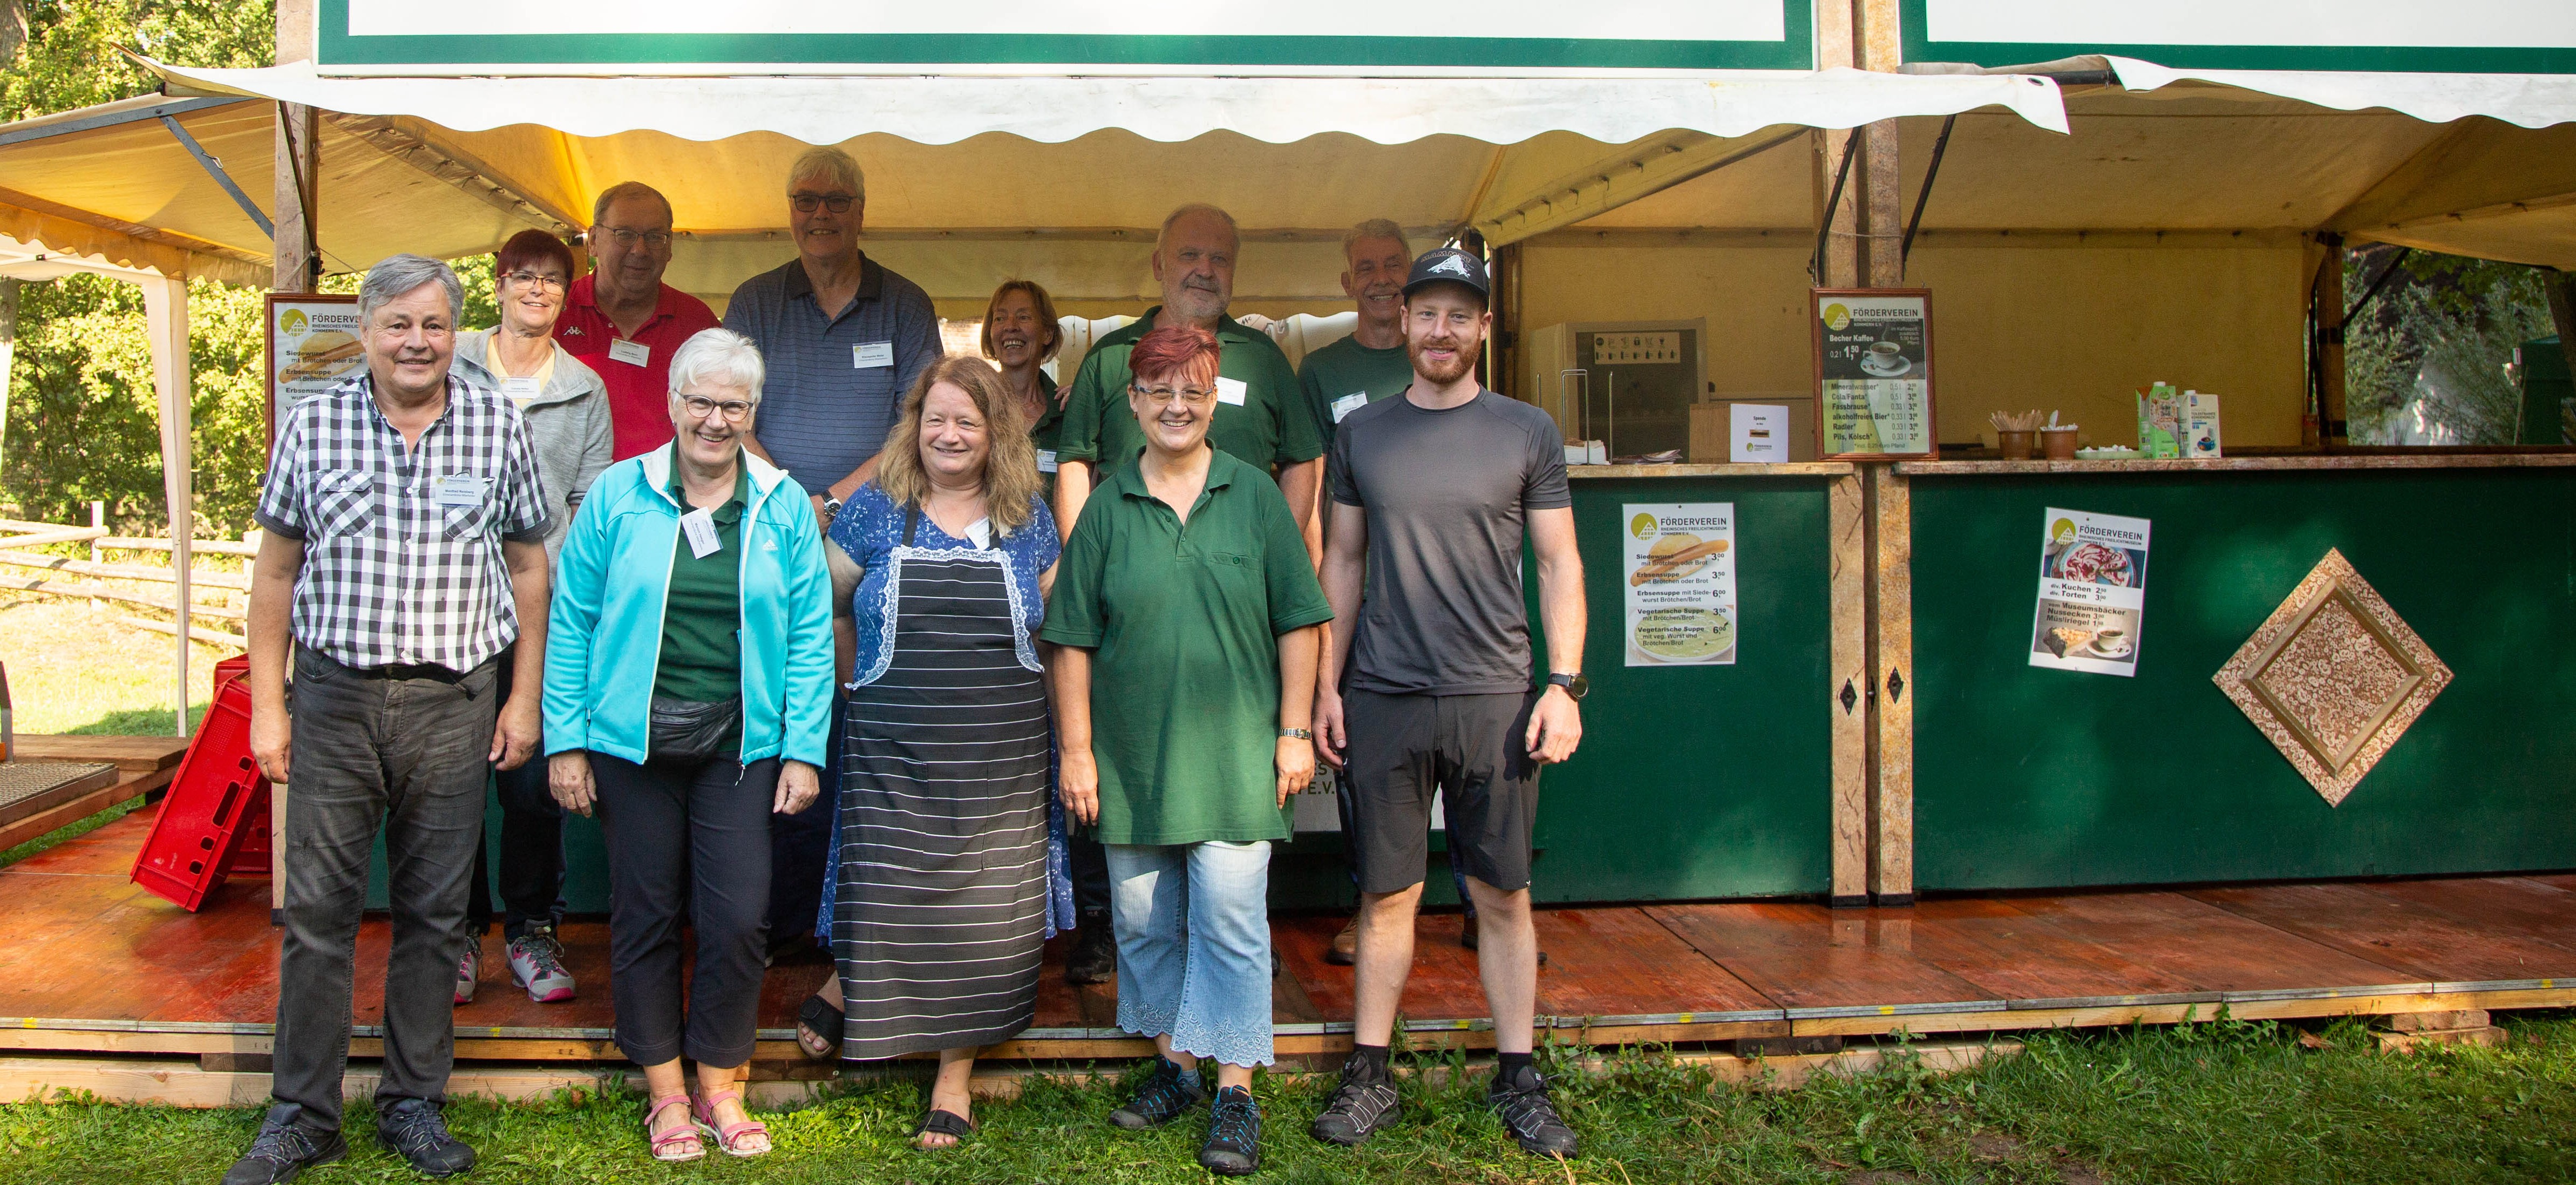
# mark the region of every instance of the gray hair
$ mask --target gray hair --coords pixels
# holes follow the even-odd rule
[[[1376,218],[1359,222],[1343,236],[1342,245],[1346,260],[1355,245],[1361,241],[1381,238],[1394,240],[1402,246],[1409,257],[1414,252],[1401,226],[1391,219]]]
[[[809,178],[816,178],[846,190],[861,202],[865,200],[864,174],[856,161],[850,154],[837,148],[825,146],[811,148],[795,159],[787,175],[787,184],[791,191],[796,182]]]
[[[366,272],[358,296],[358,309],[362,322],[371,324],[373,313],[387,303],[432,282],[440,283],[447,297],[452,326],[462,320],[463,287],[453,269],[446,263],[419,255],[404,253],[390,256],[378,262]]]
[[[675,221],[675,211],[668,198],[655,188],[639,181],[626,181],[615,185],[602,192],[595,201],[592,226],[596,227],[604,221],[607,210],[617,200],[630,197],[648,197],[660,203],[665,210],[664,219],[667,225]]]
[[[758,347],[746,336],[728,329],[712,328],[698,332],[680,346],[671,359],[669,374],[669,396],[676,402],[685,387],[705,379],[743,388],[754,406],[760,404],[766,368]]]
[[[1176,207],[1163,221],[1156,240],[1155,250],[1158,255],[1166,244],[1172,227],[1181,219],[1195,213],[1211,214],[1222,221],[1240,249],[1240,232],[1233,215],[1213,204],[1194,202]]]

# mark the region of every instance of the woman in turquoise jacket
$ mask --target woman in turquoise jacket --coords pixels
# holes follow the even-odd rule
[[[646,1074],[648,1140],[657,1159],[697,1160],[710,1140],[735,1157],[767,1152],[767,1131],[744,1112],[740,1084],[754,1045],[756,1009],[765,968],[772,815],[800,812],[814,800],[827,749],[833,658],[830,583],[806,490],[747,450],[765,371],[756,346],[737,333],[711,328],[680,346],[670,367],[673,444],[610,466],[592,486],[565,539],[550,617],[544,695],[550,791],[566,809],[599,815],[608,850],[611,899],[611,987],[619,1046]],[[683,908],[696,932],[695,966],[683,1010],[680,937]],[[685,1092],[681,1058],[698,1061],[698,1095]]]

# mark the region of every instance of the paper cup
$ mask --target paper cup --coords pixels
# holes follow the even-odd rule
[[[2072,460],[2075,456],[2078,428],[2074,426],[2059,427],[2043,427],[2039,434],[2043,443],[2045,460]]]

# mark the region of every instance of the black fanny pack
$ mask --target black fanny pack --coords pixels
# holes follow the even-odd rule
[[[654,696],[650,701],[648,756],[655,759],[700,760],[715,756],[733,732],[741,716],[741,698],[737,695],[724,701],[702,702]]]

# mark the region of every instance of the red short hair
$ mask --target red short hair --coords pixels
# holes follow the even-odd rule
[[[528,229],[515,234],[495,254],[495,278],[540,262],[556,263],[567,283],[577,275],[572,254],[562,241],[542,230]]]
[[[1192,326],[1175,325],[1156,329],[1144,336],[1132,349],[1127,363],[1134,381],[1141,384],[1150,379],[1202,373],[1211,380],[1218,372],[1221,360],[1221,348],[1217,338],[1208,330]]]

